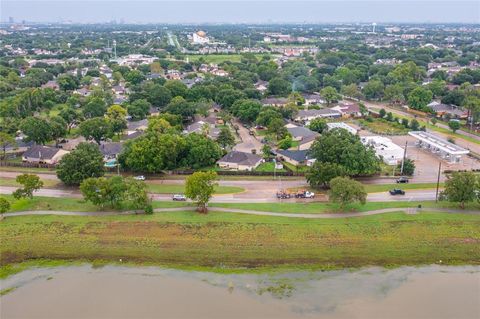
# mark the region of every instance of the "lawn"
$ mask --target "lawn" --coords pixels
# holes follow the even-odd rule
[[[0,224],[1,277],[14,272],[14,263],[51,260],[62,261],[73,261],[139,263],[192,268],[209,267],[213,270],[231,271],[240,269],[305,268],[327,269],[347,267],[417,265],[438,263],[441,259],[443,264],[480,264],[480,217],[471,215],[422,212],[415,215],[396,213],[354,218],[312,220],[215,212],[204,215],[189,211],[148,215],[94,216],[34,216],[6,217]]]
[[[102,209],[94,205],[79,198],[63,198],[51,197],[35,196],[31,199],[26,198],[15,201],[11,195],[1,195],[11,201],[11,207],[10,212],[22,211],[41,210],[73,211],[80,212],[85,212],[106,211]],[[180,207],[188,205],[186,202],[171,202],[153,202],[154,208],[163,208]]]
[[[264,172],[274,172],[275,162],[266,162],[261,164],[255,169],[255,171]],[[286,172],[286,170],[282,168],[283,169],[276,169],[275,171],[278,172]]]
[[[166,194],[185,193],[185,185],[179,184],[159,184],[147,183],[148,191],[154,193]],[[243,192],[245,190],[241,187],[227,186],[216,186],[215,189],[215,194],[227,194]]]
[[[382,119],[373,119],[371,122],[366,120],[359,120],[360,125],[371,132],[376,134],[397,135],[404,135],[408,133],[409,129],[398,123],[390,122],[386,120]]]
[[[6,178],[0,177],[0,186],[12,186],[17,187],[22,185],[18,183],[17,183],[15,179],[13,178]],[[58,186],[59,182],[54,180],[46,179],[41,179],[41,180],[44,184],[43,188],[44,187],[48,188],[50,187],[54,187]]]

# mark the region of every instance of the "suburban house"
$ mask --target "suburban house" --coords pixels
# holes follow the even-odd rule
[[[127,124],[127,130],[129,133],[136,131],[145,131],[148,127],[148,120],[146,119],[142,119],[144,120],[134,121],[128,121]]]
[[[334,107],[331,108],[332,110],[336,110],[341,113],[342,117],[346,118],[355,117],[361,117],[362,115],[360,111],[360,108],[358,104],[353,102],[343,102],[338,105]]]
[[[446,116],[447,114],[452,118],[467,118],[469,113],[465,111],[460,109],[455,105],[449,105],[441,103],[434,101],[427,105],[429,107],[435,112],[436,116],[441,117]]]
[[[256,87],[254,88],[261,92],[263,93],[263,92],[267,91],[268,87],[268,83],[269,82],[265,81],[259,80],[261,81],[256,82],[254,86]]]
[[[325,101],[319,94],[315,93],[313,94],[302,94],[303,97],[305,101],[304,105],[308,106],[313,105],[317,105],[326,103],[325,102]]]
[[[107,160],[115,159],[121,152],[123,148],[123,144],[118,142],[105,142],[107,143],[102,143],[99,147],[99,149],[103,155],[104,157],[104,161],[109,161]]]
[[[292,139],[299,142],[298,150],[308,150],[311,146],[319,134],[305,127],[297,126],[293,127],[287,127],[287,131],[292,135]]]
[[[224,156],[220,160],[216,161],[220,168],[238,170],[248,171],[252,171],[262,163],[263,159],[259,155],[248,153],[236,151],[232,151]]]
[[[270,97],[262,100],[261,101],[262,105],[265,106],[272,106],[279,107],[284,106],[288,103],[288,99],[286,98],[282,98]]]
[[[313,109],[309,110],[299,110],[299,111],[295,119],[295,121],[299,122],[303,122],[310,121],[317,118],[339,118],[341,117],[341,113],[339,111],[331,109],[325,108],[326,109],[321,109],[317,110]]]
[[[55,80],[50,80],[52,81],[49,81],[41,86],[41,88],[50,88],[55,90],[59,90],[60,88],[58,84]]]
[[[75,93],[85,97],[89,96],[91,93],[91,91],[87,88],[81,88],[74,91],[74,93]]]
[[[21,159],[25,162],[33,163],[37,163],[56,164],[63,156],[69,152],[62,149],[51,147],[39,145],[34,145],[25,151]]]
[[[296,166],[301,165],[305,165],[307,164],[307,160],[309,160],[308,154],[308,150],[279,150],[275,151],[276,155],[282,159],[283,160],[291,164]]]
[[[210,138],[215,139],[217,138],[220,132],[220,129],[215,127],[215,125],[208,122],[202,121],[198,121],[188,126],[187,127],[184,131],[185,134],[189,134],[193,133],[202,134],[207,133],[207,134]]]

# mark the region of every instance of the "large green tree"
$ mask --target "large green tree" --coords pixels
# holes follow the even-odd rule
[[[334,163],[322,162],[316,161],[308,171],[306,175],[306,178],[311,187],[318,188],[325,188],[329,187],[329,183],[333,178],[346,175],[346,171],[344,167],[338,164]]]
[[[104,175],[104,169],[103,156],[97,145],[90,143],[80,143],[73,151],[63,156],[59,163],[56,170],[58,178],[64,183],[69,186],[74,185],[79,185],[85,179],[91,177],[99,177]]]
[[[207,171],[205,172],[196,172],[191,175],[187,177],[186,182],[185,191],[185,195],[196,203],[198,211],[202,213],[207,213],[207,208],[206,206],[214,192],[216,184],[217,173],[213,171]]]
[[[359,137],[350,133],[343,129],[333,129],[320,135],[312,146],[309,154],[318,161],[326,163],[336,163],[344,167],[347,175],[351,176],[364,175],[371,175],[375,173],[379,170],[379,161],[375,154],[374,150],[362,144]]]
[[[364,187],[361,183],[351,179],[347,177],[335,177],[330,182],[330,188],[329,197],[331,201],[335,203],[339,203],[342,209],[347,205],[352,203],[357,202],[364,204],[366,203],[367,193]]]
[[[12,194],[14,198],[18,199],[26,197],[31,198],[33,197],[33,192],[39,190],[44,184],[37,175],[33,174],[29,174],[25,173],[17,176],[16,178],[16,182],[23,186],[15,190]]]
[[[79,133],[87,140],[93,140],[99,145],[102,143],[100,142],[108,138],[112,137],[113,133],[112,127],[109,121],[105,118],[101,117],[96,118],[88,119],[83,122],[79,125]]]
[[[26,141],[32,141],[38,144],[44,144],[52,139],[51,128],[48,122],[44,119],[36,117],[28,117],[21,121],[20,129],[26,136]]]
[[[463,210],[465,207],[465,203],[474,201],[479,198],[480,186],[480,182],[478,177],[472,172],[455,172],[447,177],[447,181],[445,183],[445,189],[443,194],[448,201],[460,203],[460,206]]]
[[[408,94],[408,104],[412,109],[419,110],[423,111],[426,110],[427,106],[431,101],[433,97],[433,93],[429,90],[422,87],[417,87]]]

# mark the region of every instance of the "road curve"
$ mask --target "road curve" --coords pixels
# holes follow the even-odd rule
[[[422,209],[412,208],[390,208],[374,210],[362,212],[338,213],[321,213],[315,214],[293,213],[283,213],[263,211],[248,210],[217,207],[210,207],[208,211],[245,214],[252,215],[282,217],[312,219],[331,219],[368,216],[394,212],[404,212],[410,214],[416,214],[422,211]],[[59,211],[53,211],[40,210],[36,211],[24,211],[8,213],[3,214],[4,217],[24,216],[33,215],[51,215],[74,216],[103,216],[120,215],[143,214],[142,212],[137,211],[115,212],[110,211],[104,212],[81,212]],[[431,208],[426,208],[425,211],[432,212],[459,214],[480,215],[480,211],[453,209]],[[159,208],[154,210],[155,213],[161,213],[185,211],[191,211],[195,210],[195,207],[179,207],[177,208]]]

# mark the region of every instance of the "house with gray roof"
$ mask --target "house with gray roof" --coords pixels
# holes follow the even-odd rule
[[[306,165],[308,159],[310,159],[308,155],[308,150],[278,150],[274,152],[276,153],[276,155],[280,157],[283,160],[291,164],[296,166],[301,165]]]
[[[102,143],[99,147],[100,152],[102,153],[104,157],[104,161],[108,161],[108,160],[116,158],[121,152],[123,148],[123,144],[118,142],[104,142],[106,143]]]
[[[25,151],[21,159],[25,162],[34,163],[57,164],[63,156],[69,152],[59,148],[50,147],[41,145],[34,145]]]
[[[295,121],[299,122],[303,122],[310,121],[317,118],[340,118],[342,115],[339,111],[327,108],[323,108],[325,109],[319,109],[299,110],[299,111],[295,118]]]
[[[243,152],[236,151],[232,151],[227,154],[219,160],[218,159],[217,163],[220,168],[244,171],[251,171],[258,167],[262,163],[263,159],[259,155]]]

